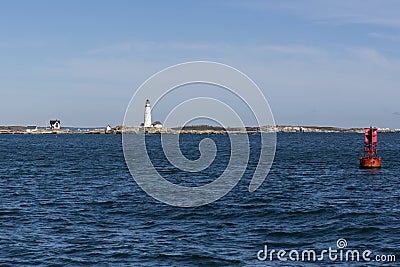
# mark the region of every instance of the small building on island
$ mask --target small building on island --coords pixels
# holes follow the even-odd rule
[[[27,126],[26,128],[26,132],[30,133],[35,132],[38,130],[37,126]]]
[[[105,128],[105,133],[107,134],[112,133],[112,127],[110,125],[106,125],[108,126]]]
[[[50,126],[52,130],[57,130],[61,129],[61,125],[60,120],[50,120]]]
[[[157,128],[162,128],[163,126],[161,122],[159,121],[155,121],[157,122],[152,123],[152,127]]]

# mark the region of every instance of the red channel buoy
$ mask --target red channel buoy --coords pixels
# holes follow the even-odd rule
[[[360,168],[380,168],[381,166],[381,159],[378,155],[378,132],[377,128],[373,128],[371,127],[369,128],[365,128],[364,133],[364,155],[360,160]]]

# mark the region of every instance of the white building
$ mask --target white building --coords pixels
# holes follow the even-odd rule
[[[105,129],[105,133],[111,133],[112,131],[112,127],[109,125],[107,125]]]
[[[144,122],[143,126],[146,127],[152,127],[151,118],[151,112],[150,101],[147,99],[146,101],[144,115]]]
[[[152,126],[152,127],[157,128],[162,128],[163,126],[161,122],[157,121],[153,123]]]
[[[50,120],[50,125],[51,129],[59,130],[61,127],[60,120]]]
[[[37,126],[27,126],[26,128],[26,132],[31,133],[32,132],[36,132],[38,130]]]

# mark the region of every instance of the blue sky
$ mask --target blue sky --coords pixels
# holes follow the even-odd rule
[[[400,1],[168,1],[0,1],[0,125],[44,125],[49,119],[58,118],[67,126],[98,126],[122,124],[125,110],[134,92],[149,76],[170,65],[193,60],[209,60],[228,64],[244,72],[257,83],[269,101],[277,124],[306,125],[328,125],[346,127],[375,125],[379,127],[400,128]]]

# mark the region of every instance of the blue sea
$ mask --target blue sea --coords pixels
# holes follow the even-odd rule
[[[258,134],[250,135],[252,153],[244,176],[232,191],[217,201],[207,205],[193,208],[180,208],[161,203],[146,194],[132,178],[124,160],[120,135],[0,135],[0,266],[334,266],[400,266],[400,134],[381,133],[379,146],[383,169],[375,171],[361,170],[358,166],[363,147],[363,135],[354,133],[279,133],[275,159],[268,177],[257,191],[249,194],[248,186],[256,165],[260,144]],[[189,186],[208,183],[222,173],[229,159],[229,139],[223,135],[181,135],[181,147],[183,154],[192,159],[199,157],[198,144],[205,137],[212,138],[219,149],[214,163],[201,173],[189,174],[172,169],[160,150],[159,135],[148,135],[147,143],[153,162],[166,179]],[[285,254],[287,261],[278,260],[278,250],[291,251],[315,250],[319,253],[330,248],[338,250],[337,241],[340,239],[347,244],[342,250],[372,251],[368,261],[331,260],[326,256],[320,261],[293,261]],[[380,262],[375,256],[386,258],[394,254],[396,262]],[[272,258],[261,259],[267,245],[267,252],[276,251]]]

